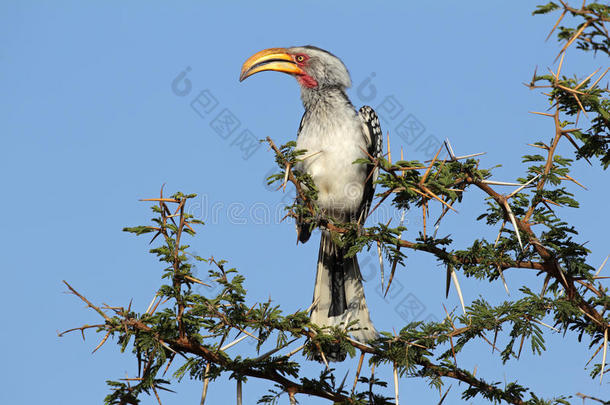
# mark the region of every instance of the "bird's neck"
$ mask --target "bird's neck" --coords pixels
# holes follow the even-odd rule
[[[354,109],[343,88],[337,87],[332,87],[316,88],[312,89],[303,87],[301,93],[301,97],[305,110],[311,112],[320,111],[324,111],[326,114],[334,110],[349,108]]]

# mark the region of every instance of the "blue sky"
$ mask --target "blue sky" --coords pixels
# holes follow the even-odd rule
[[[169,193],[178,190],[200,194],[190,210],[208,223],[190,243],[199,256],[225,258],[245,275],[249,302],[271,298],[288,312],[310,305],[319,237],[296,247],[293,225],[270,218],[292,196],[268,190],[263,180],[274,166],[271,153],[264,147],[249,150],[244,140],[269,136],[282,143],[294,139],[302,110],[294,78],[267,72],[238,83],[241,63],[253,53],[267,47],[313,44],[339,55],[351,71],[354,87],[348,92],[355,105],[370,104],[381,114],[383,131],[389,131],[395,157],[403,144],[407,159],[429,159],[429,145],[449,137],[457,154],[488,152],[480,161],[483,167],[501,163],[493,178],[510,181],[524,174],[520,156],[533,151],[525,144],[552,137],[552,123],[527,111],[547,109],[545,98],[521,85],[530,79],[535,66],[555,69],[556,43],[543,41],[557,16],[531,17],[535,2],[384,2],[265,2],[154,2],[7,1],[0,3],[0,127],[3,216],[1,237],[5,290],[0,299],[5,312],[0,338],[4,350],[0,402],[15,404],[67,404],[100,403],[108,391],[103,381],[135,375],[137,365],[111,342],[91,356],[101,336],[87,335],[86,343],[76,334],[59,339],[56,332],[99,320],[74,297],[65,294],[64,279],[93,301],[126,306],[132,298],[134,307],[144,312],[158,285],[161,267],[149,253],[147,241],[121,232],[123,226],[145,224],[149,217],[148,206],[137,199],[156,196],[164,182]],[[584,366],[591,353],[569,333],[565,339],[549,334],[545,357],[539,358],[524,350],[520,362],[512,361],[504,368],[486,344],[468,350],[458,363],[494,381],[519,381],[543,396],[581,392],[607,398],[608,384],[590,380]],[[360,255],[372,317],[379,329],[390,331],[414,319],[443,318],[443,307],[459,308],[454,290],[444,299],[444,270],[426,255],[410,253],[406,268],[397,273],[395,294],[384,300],[376,291],[380,280],[372,253]],[[589,187],[589,192],[571,186],[583,208],[560,211],[577,225],[592,252],[590,264],[599,266],[608,253],[606,204],[607,173],[577,161],[573,176]],[[439,232],[453,235],[459,248],[478,236],[495,232],[474,221],[482,207],[482,195],[475,191],[466,196],[458,214],[450,214]],[[440,395],[419,380],[402,380],[400,396],[410,403],[436,403]],[[495,303],[508,299],[500,282],[490,286],[461,278],[466,301],[482,296]],[[564,64],[564,73],[586,75],[609,61],[570,50]],[[178,394],[162,393],[163,404],[198,403],[201,383],[186,381],[176,387]],[[223,378],[210,386],[208,404],[224,403],[235,394],[234,383]],[[514,298],[521,283],[541,283],[525,271],[511,270],[506,273]],[[252,380],[244,388],[244,403],[253,403],[272,385]],[[240,124],[230,133],[215,130],[214,119],[223,112]],[[421,225],[420,212],[409,212],[406,238],[413,239]],[[406,120],[417,123],[419,132],[402,138],[398,127]],[[185,70],[190,89],[171,84]],[[454,384],[447,403],[458,403],[460,388]],[[193,109],[192,102],[206,99],[209,112]],[[230,351],[253,351],[245,341]],[[571,155],[571,147],[563,144],[560,153]],[[315,374],[321,366],[312,364],[305,368]],[[325,403],[302,397],[301,403]]]

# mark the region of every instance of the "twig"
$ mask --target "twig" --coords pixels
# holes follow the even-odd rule
[[[65,285],[70,289],[71,293],[77,296],[78,297],[87,304],[88,307],[93,309],[99,314],[108,322],[112,321],[111,320],[100,308],[94,305],[88,300],[83,296],[80,294],[71,286],[64,280],[62,280]]]
[[[586,399],[590,399],[597,402],[601,403],[603,405],[608,405],[609,402],[606,400],[601,399],[584,394],[580,393],[576,393],[576,397],[577,396],[583,399],[583,404],[585,400]]]
[[[98,324],[94,325],[84,325],[80,327],[72,328],[59,333],[58,332],[58,337],[62,337],[66,334],[77,330],[80,330],[83,341],[85,341],[85,337],[84,332],[85,329],[96,328],[100,328],[106,326],[103,324]]]

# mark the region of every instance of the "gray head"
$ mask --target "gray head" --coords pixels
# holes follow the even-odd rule
[[[304,46],[288,48],[272,48],[261,51],[250,57],[244,64],[241,71],[240,81],[258,72],[268,70],[278,71],[294,75],[303,90],[309,89],[338,88],[343,90],[351,86],[351,80],[348,70],[340,59],[328,51],[312,46]]]

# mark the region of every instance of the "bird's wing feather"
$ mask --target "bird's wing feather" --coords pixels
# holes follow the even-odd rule
[[[311,235],[311,231],[310,224],[304,223],[301,216],[298,216],[295,221],[296,225],[297,233],[297,237],[298,241],[302,243],[306,243],[309,239]],[[300,134],[304,124],[305,118],[307,113],[305,112],[302,117],[300,122],[299,127],[297,134],[297,139]],[[301,202],[298,196],[297,197],[297,202]]]
[[[369,155],[375,158],[381,158],[383,151],[383,137],[378,117],[375,111],[369,106],[362,106],[359,111],[359,116],[363,124],[364,133],[367,139],[368,151]],[[367,180],[364,188],[362,201],[359,214],[359,221],[363,221],[367,216],[374,196],[375,182],[378,176],[378,169],[372,165],[367,165]]]
[[[298,138],[302,130],[304,123],[307,112],[304,112],[304,113],[300,121],[299,127],[297,133],[297,138]]]

